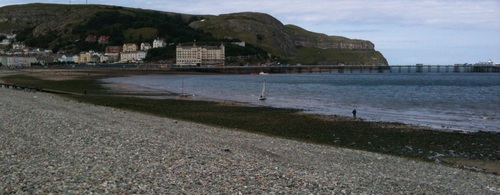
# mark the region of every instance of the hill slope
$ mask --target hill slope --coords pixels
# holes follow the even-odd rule
[[[369,41],[350,39],[343,37],[314,33],[293,25],[284,25],[277,19],[267,14],[249,12],[218,15],[193,15],[101,5],[73,5],[51,4],[26,4],[0,7],[0,33],[18,32],[18,40],[24,41],[31,46],[50,48],[56,51],[61,50],[75,52],[80,50],[91,49],[102,50],[105,45],[88,44],[83,41],[87,35],[105,35],[110,36],[109,45],[119,45],[129,41],[139,43],[145,41],[151,42],[156,37],[164,38],[168,42],[175,43],[196,41],[201,42],[226,42],[237,39],[259,48],[272,55],[274,60],[279,60],[286,63],[319,64],[354,64],[387,65],[387,61],[382,54],[374,49],[374,44]]]

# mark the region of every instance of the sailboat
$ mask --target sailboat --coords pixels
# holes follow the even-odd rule
[[[186,93],[184,93],[184,76],[182,80],[181,94],[179,96],[183,98],[190,96]]]
[[[260,96],[259,100],[263,101],[267,99],[265,93],[265,85],[266,83],[265,82],[263,83],[262,92]]]

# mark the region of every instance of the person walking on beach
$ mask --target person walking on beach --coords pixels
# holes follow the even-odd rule
[[[352,112],[354,120],[355,118],[356,120],[356,114],[357,112],[355,108]]]

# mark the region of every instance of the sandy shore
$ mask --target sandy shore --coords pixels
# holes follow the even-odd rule
[[[500,194],[500,177],[446,166],[368,152],[325,146],[269,137],[227,129],[219,128],[111,108],[85,104],[50,94],[26,92],[0,88],[0,178],[0,194],[22,192],[71,194],[76,193],[88,193],[181,194],[226,194],[230,193],[257,194],[267,193],[302,194],[312,193],[327,194],[333,193],[350,194],[411,194],[415,193],[438,194]]]

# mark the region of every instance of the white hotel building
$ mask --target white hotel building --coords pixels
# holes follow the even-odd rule
[[[176,48],[176,65],[181,66],[204,66],[211,65],[220,66],[224,66],[225,62],[225,48],[223,44],[219,46],[198,46],[195,44],[187,46],[184,46],[180,44]]]

